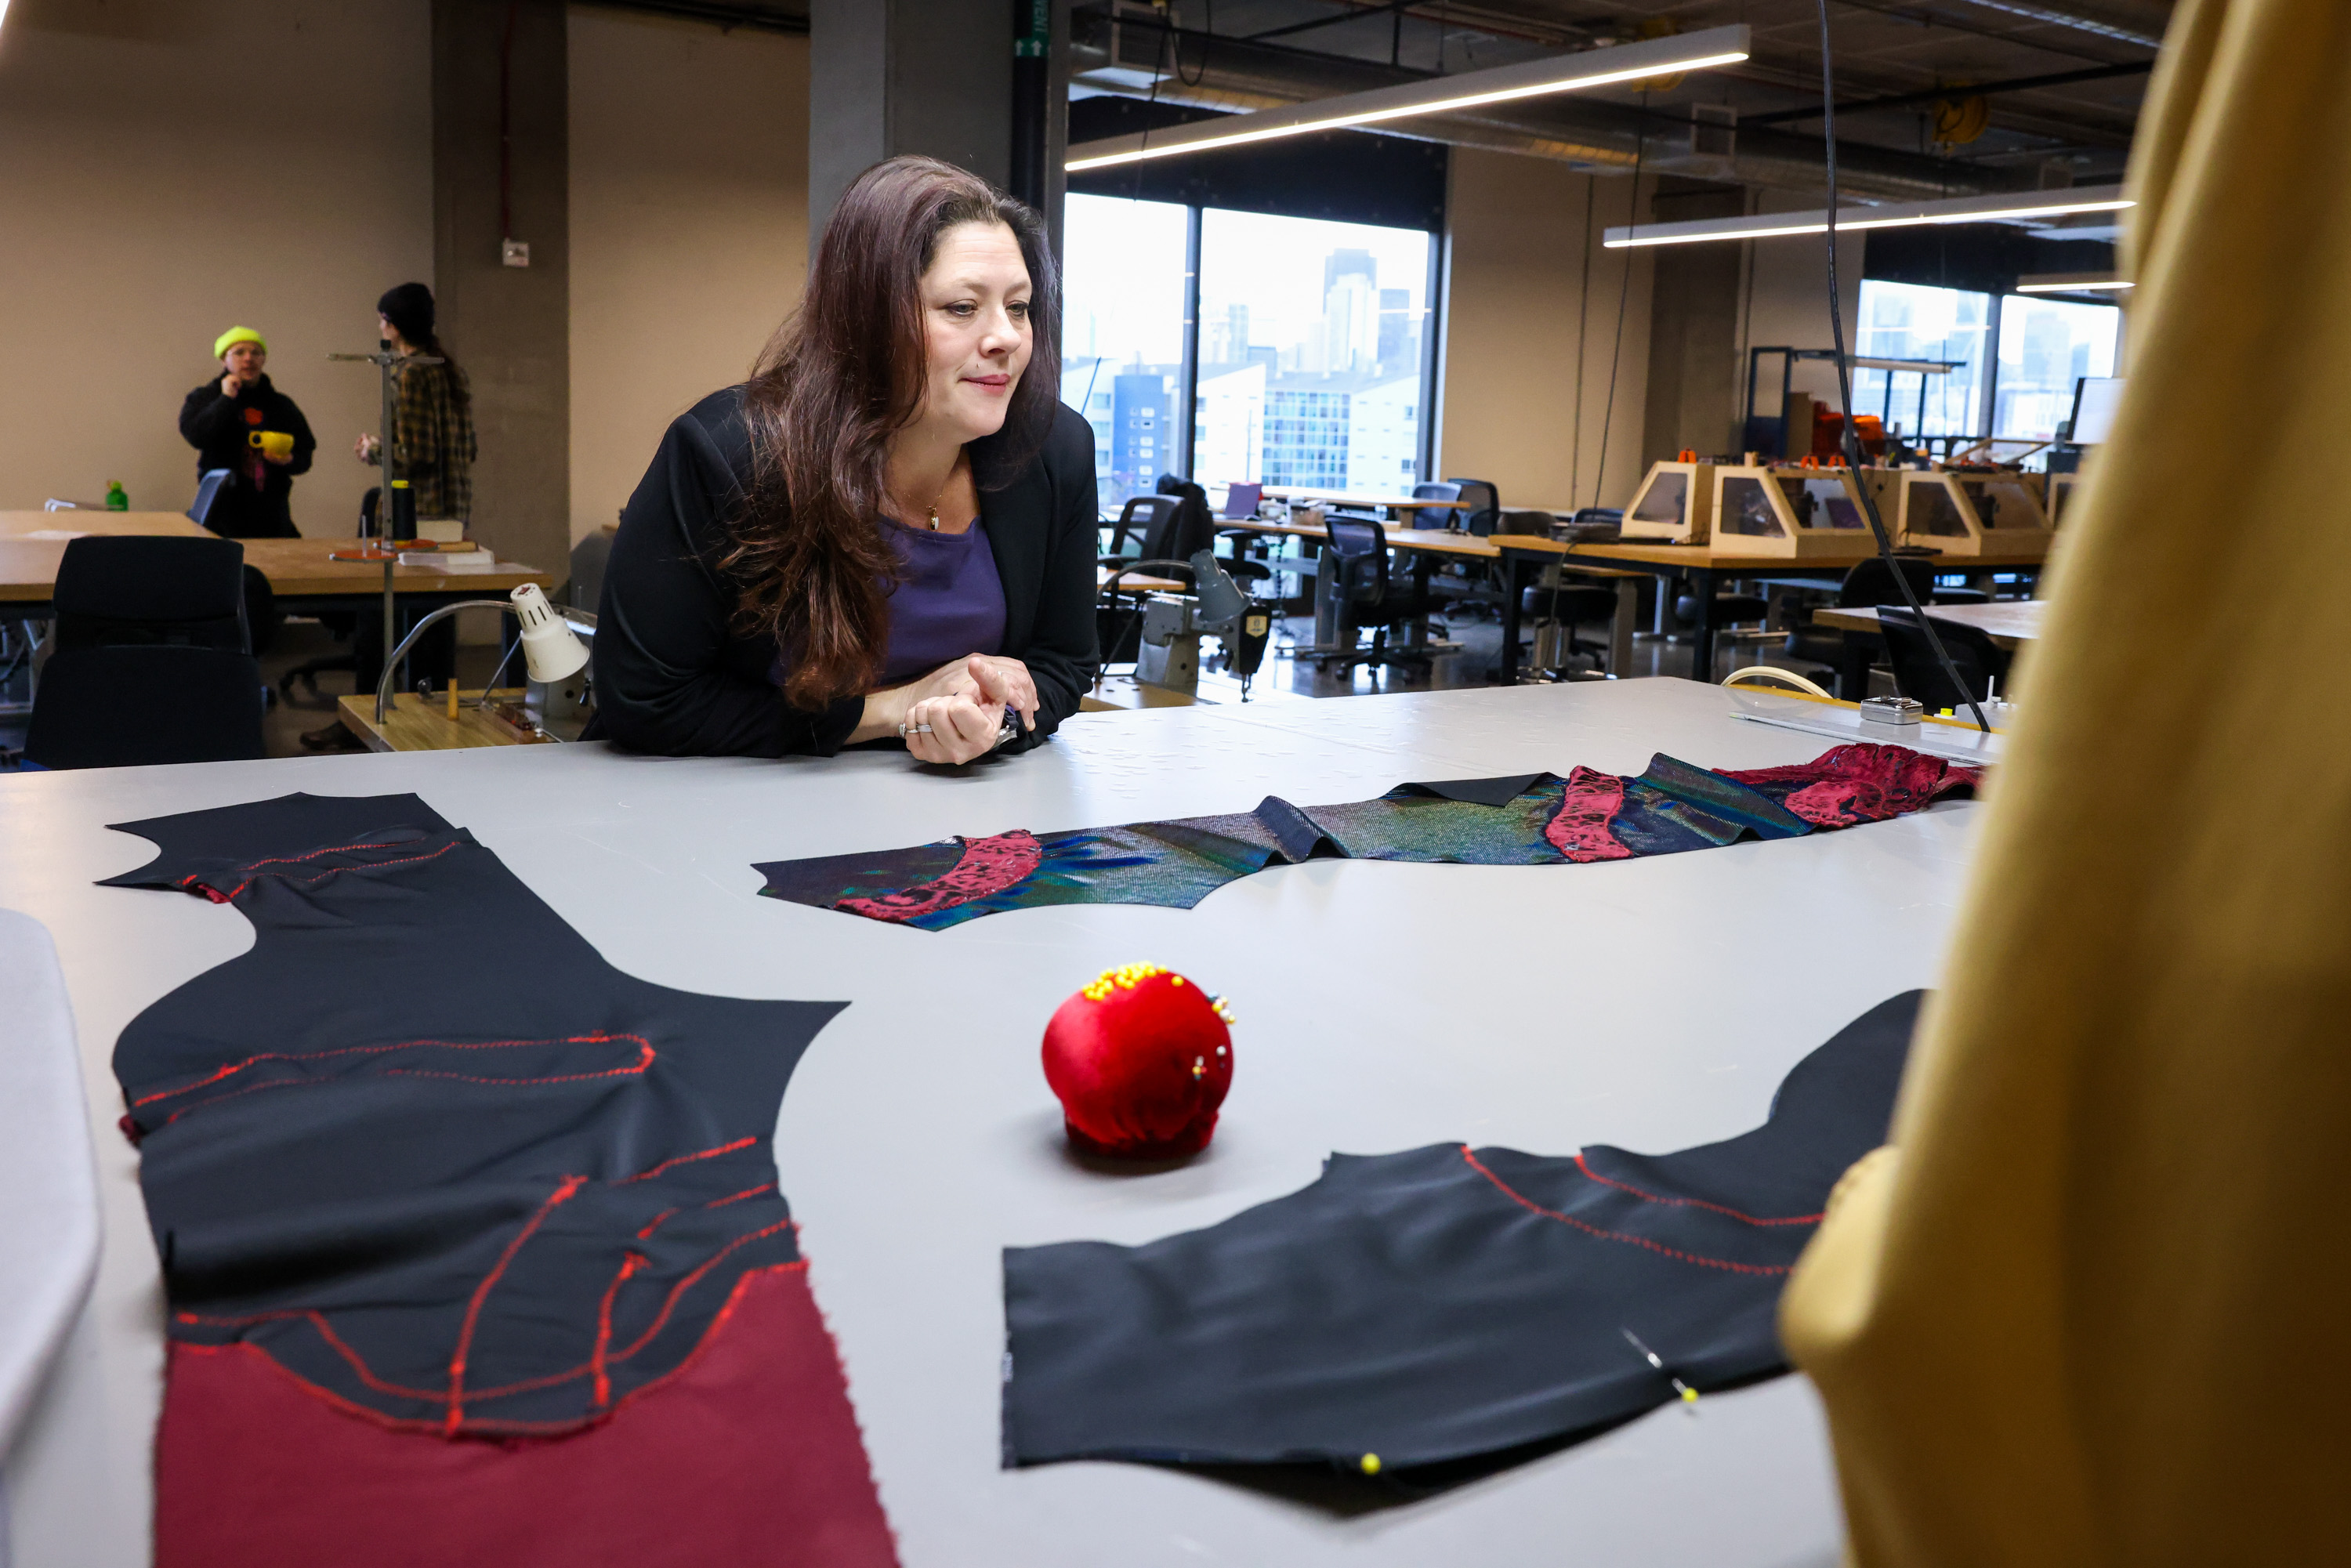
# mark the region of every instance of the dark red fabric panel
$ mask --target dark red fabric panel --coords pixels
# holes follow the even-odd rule
[[[797,1262],[747,1273],[696,1351],[672,1375],[626,1398],[608,1421],[569,1437],[515,1443],[402,1432],[298,1381],[253,1345],[172,1343],[157,1451],[158,1568],[413,1568],[419,1564],[484,1564],[497,1568],[768,1564],[831,1568],[894,1568],[896,1560],[832,1342]]]

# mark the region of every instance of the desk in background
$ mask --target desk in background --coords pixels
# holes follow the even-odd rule
[[[2004,601],[1981,604],[1932,605],[1926,608],[1929,618],[1970,627],[1986,634],[1994,643],[2010,650],[2041,636],[2045,615],[2046,601]],[[1817,624],[1868,633],[1876,633],[1880,621],[1876,609],[1865,607],[1823,607],[1813,612]]]
[[[1716,628],[1713,605],[1717,584],[1740,579],[1817,579],[1824,586],[1835,586],[1853,561],[1802,563],[1783,556],[1759,555],[1730,545],[1697,546],[1638,543],[1589,544],[1557,545],[1568,561],[1644,571],[1658,578],[1661,614],[1670,600],[1669,582],[1676,578],[1687,579],[1699,606],[1698,622],[1692,634],[1693,673],[1698,679],[1711,681]],[[2039,572],[2047,552],[2038,548],[1974,556],[1925,558],[1938,576],[1962,575],[1974,579],[1998,572]]]
[[[77,508],[57,511],[0,511],[0,540],[33,538],[62,543],[74,535],[130,536],[212,537],[183,514],[174,512],[120,512]]]
[[[1425,590],[1431,560],[1442,557],[1499,563],[1504,580],[1501,639],[1495,678],[1499,685],[1515,685],[1518,677],[1518,635],[1522,623],[1522,595],[1546,564],[1561,563],[1569,570],[1614,580],[1618,599],[1612,622],[1610,671],[1620,675],[1629,669],[1640,572],[1601,565],[1566,564],[1566,546],[1541,535],[1500,534],[1476,536],[1450,529],[1395,528],[1384,531],[1389,549],[1412,552],[1416,583]],[[1221,526],[1271,536],[1288,536],[1319,543],[1327,541],[1327,530],[1318,525],[1280,521],[1228,521]]]

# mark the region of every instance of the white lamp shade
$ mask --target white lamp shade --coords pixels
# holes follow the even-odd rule
[[[545,598],[542,591],[535,585],[525,584],[513,590],[510,597],[521,622],[521,637],[529,679],[536,684],[558,683],[579,672],[588,662],[590,653]]]

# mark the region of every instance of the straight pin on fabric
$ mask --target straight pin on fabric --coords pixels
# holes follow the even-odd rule
[[[1636,1351],[1651,1366],[1667,1378],[1681,1399],[1685,1409],[1694,1415],[1699,1396],[1698,1392],[1671,1373],[1660,1357],[1628,1328],[1622,1328],[1620,1332]]]

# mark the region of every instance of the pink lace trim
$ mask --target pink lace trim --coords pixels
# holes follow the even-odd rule
[[[1721,773],[1723,777],[1750,786],[1810,780],[1782,801],[1788,810],[1820,828],[1838,828],[1888,819],[1919,810],[1946,795],[1974,789],[1981,783],[1982,770],[1896,746],[1857,742],[1834,748],[1809,764]]]
[[[1041,862],[1042,846],[1037,838],[1027,831],[1016,830],[998,836],[961,839],[965,851],[956,865],[940,876],[909,888],[871,898],[845,898],[833,904],[835,908],[883,921],[902,922],[957,906],[1007,889],[1034,873]]]
[[[1577,862],[1631,858],[1632,851],[1613,837],[1609,825],[1623,805],[1625,779],[1580,766],[1574,768],[1566,782],[1562,806],[1544,828],[1544,838],[1568,861]]]

